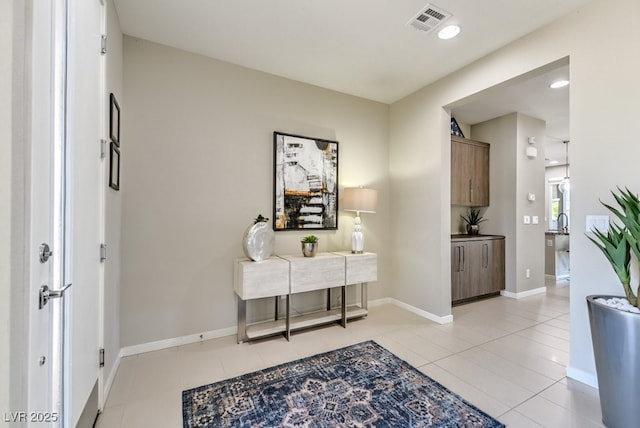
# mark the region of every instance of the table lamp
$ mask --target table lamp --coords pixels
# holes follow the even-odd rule
[[[352,253],[357,254],[363,253],[364,243],[364,237],[362,231],[360,212],[375,213],[377,198],[377,191],[372,189],[368,189],[361,187],[355,188],[345,188],[343,198],[343,210],[348,211],[355,211],[356,215],[354,225],[354,230],[352,236]]]

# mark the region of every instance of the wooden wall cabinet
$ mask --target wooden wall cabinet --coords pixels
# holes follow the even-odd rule
[[[496,294],[505,288],[505,248],[503,236],[482,236],[470,237],[466,235],[453,235],[451,246],[451,297],[453,305],[481,297]]]
[[[489,144],[459,137],[451,136],[451,204],[465,206],[489,206],[490,147]]]

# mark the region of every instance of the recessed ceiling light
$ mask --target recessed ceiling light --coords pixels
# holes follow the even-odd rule
[[[438,37],[443,40],[445,40],[453,38],[459,34],[461,30],[461,27],[457,25],[453,24],[445,27],[441,29],[438,33]]]
[[[549,85],[550,88],[555,89],[561,88],[566,86],[569,85],[570,82],[567,80],[559,80],[554,82]]]
[[[554,165],[559,163],[559,161],[557,160],[550,160],[549,163],[550,165]]]

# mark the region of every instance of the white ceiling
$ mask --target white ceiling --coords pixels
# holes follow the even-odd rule
[[[511,113],[518,112],[536,118],[544,120],[546,124],[546,140],[537,142],[539,147],[544,143],[545,151],[546,165],[564,165],[567,161],[566,146],[562,142],[570,140],[569,125],[569,96],[570,86],[558,89],[552,89],[548,86],[556,80],[570,80],[569,67],[565,60],[561,63],[548,69],[533,72],[523,80],[518,79],[518,82],[508,83],[488,90],[472,101],[452,109],[451,114],[457,121],[468,125],[472,125]]]
[[[302,82],[384,103],[392,103],[454,71],[586,4],[591,0],[434,0],[430,2],[423,0],[192,0],[115,0],[122,31],[126,34]],[[459,24],[463,29],[459,37],[447,41],[439,40],[434,32],[425,33],[406,25],[428,2],[454,15],[446,22]],[[504,110],[506,101],[493,97],[491,109]],[[460,114],[477,115],[472,105]],[[504,97],[529,99],[533,103],[532,97],[511,94]],[[548,113],[542,112],[533,116],[547,120]],[[568,101],[565,113],[568,119]]]

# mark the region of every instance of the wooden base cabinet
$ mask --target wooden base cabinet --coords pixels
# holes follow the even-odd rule
[[[466,235],[453,235],[451,246],[451,294],[452,304],[457,304],[483,297],[497,294],[505,288],[505,248],[503,236],[484,236],[480,235],[473,237]]]

